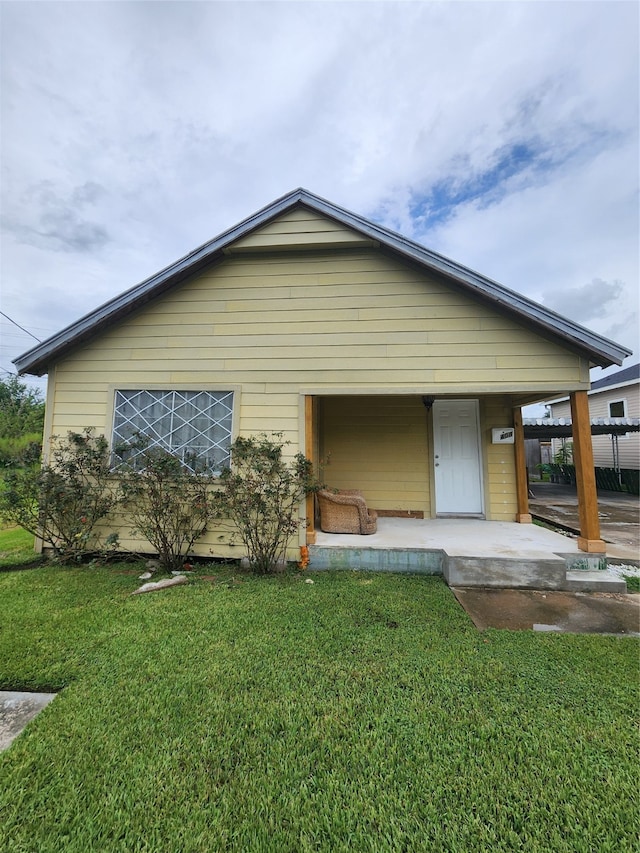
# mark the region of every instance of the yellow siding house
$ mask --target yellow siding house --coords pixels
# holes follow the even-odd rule
[[[192,449],[217,466],[228,462],[228,446],[234,435],[281,431],[293,454],[300,450],[312,458],[329,487],[362,490],[369,506],[383,514],[419,517],[466,516],[505,521],[529,521],[520,406],[565,395],[571,397],[579,453],[583,444],[580,498],[583,512],[581,547],[589,551],[602,550],[589,470],[590,439],[586,406],[590,366],[620,364],[630,352],[471,270],[300,188],[277,200],[182,259],[94,311],[15,360],[20,373],[48,374],[46,438],[89,426],[112,438],[149,426],[162,442],[177,441],[176,449]],[[200,555],[230,555],[214,531],[197,545]],[[313,514],[309,505],[307,538],[313,542]]]

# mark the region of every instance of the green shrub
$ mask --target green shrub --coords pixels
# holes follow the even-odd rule
[[[118,455],[125,460],[118,469],[122,499],[132,523],[132,533],[142,535],[157,552],[161,571],[168,572],[181,569],[196,540],[206,532],[212,509],[208,495],[211,477],[207,472],[196,467],[195,459],[182,460],[168,451],[148,447],[148,440],[143,436],[137,436],[129,445],[118,447]]]
[[[564,441],[554,455],[553,460],[556,465],[567,465],[572,463],[573,459],[573,441]]]
[[[285,561],[287,544],[299,528],[298,510],[301,500],[317,487],[313,480],[311,464],[300,452],[288,463],[283,457],[284,443],[280,441],[280,434],[274,434],[270,437],[263,433],[256,436],[236,438],[230,447],[231,467],[223,470],[219,480],[220,487],[212,496],[217,516],[230,520],[237,534],[245,546],[250,567],[255,571],[263,573],[272,572]]]
[[[80,433],[69,432],[66,440],[61,442],[55,436],[52,440],[51,461],[38,468],[31,466],[9,469],[0,488],[0,518],[6,523],[16,524],[39,538],[62,561],[77,560],[89,553],[93,553],[101,548],[96,527],[111,511],[118,501],[110,482],[108,443],[103,435],[95,436],[89,428]]]

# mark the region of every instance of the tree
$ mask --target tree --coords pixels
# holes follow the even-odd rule
[[[5,379],[0,377],[0,466],[31,465],[39,461],[42,439],[45,406],[39,391],[30,389],[15,376]]]

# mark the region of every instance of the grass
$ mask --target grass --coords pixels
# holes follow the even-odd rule
[[[20,566],[37,562],[38,556],[34,551],[34,537],[26,531],[18,527],[7,527],[0,530],[0,569],[10,569]]]
[[[97,568],[48,567],[0,574],[0,687],[4,689],[53,689],[62,691],[0,758],[0,850],[12,851],[278,851],[629,851],[638,849],[638,741],[633,722],[638,708],[638,644],[633,639],[504,631],[477,632],[441,579],[351,572],[313,574],[313,585],[302,572],[266,579],[211,565],[185,586],[143,596],[128,595],[138,584],[135,564]]]
[[[627,586],[627,591],[636,593],[640,592],[640,577],[631,575],[625,575],[623,576]]]

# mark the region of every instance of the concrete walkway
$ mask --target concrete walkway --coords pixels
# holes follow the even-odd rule
[[[452,591],[479,630],[490,628],[568,633],[595,633],[620,636],[640,637],[640,594],[584,593],[546,590],[484,589],[456,588]]]
[[[37,693],[0,691],[0,751],[7,749],[28,723],[48,704],[58,695],[54,693]]]

